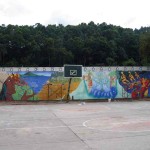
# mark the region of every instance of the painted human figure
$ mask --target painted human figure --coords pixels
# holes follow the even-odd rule
[[[133,75],[132,75],[130,71],[127,73],[129,73],[129,77],[131,82],[135,81],[135,79]]]
[[[89,72],[88,75],[83,75],[83,80],[86,80],[87,81],[88,89],[89,94],[91,90],[93,84],[91,75],[90,74]]]
[[[123,84],[125,84],[129,83],[129,82],[126,77],[124,73],[122,71],[121,74],[121,80]]]
[[[136,79],[139,79],[140,77],[138,73],[136,71],[135,74]]]
[[[150,80],[149,79],[141,78],[141,82],[142,86],[140,92],[140,97],[143,98],[144,98],[144,93],[145,95],[146,89],[147,91],[150,85]]]

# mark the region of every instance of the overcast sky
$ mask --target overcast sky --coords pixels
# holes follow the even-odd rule
[[[46,26],[49,24],[77,25],[83,22],[88,23],[93,20],[95,24],[105,22],[108,24],[118,25],[123,27],[132,28],[139,28],[142,26],[150,26],[150,0],[0,0],[0,25],[4,24],[6,25],[11,24],[16,25],[33,25],[37,23],[41,23],[41,24]]]

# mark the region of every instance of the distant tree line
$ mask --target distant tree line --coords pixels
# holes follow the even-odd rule
[[[87,23],[89,24],[83,23],[75,26],[71,25],[63,26],[62,24],[56,25],[51,25],[45,26],[39,23],[32,26],[25,25],[23,26],[13,25],[9,25],[5,26],[4,24],[0,26],[0,66],[11,66],[18,67],[25,66],[38,66],[40,67],[45,66],[49,66],[53,67],[58,66],[62,66],[65,64],[80,64],[84,66],[136,66],[150,65],[150,27],[142,27],[139,29],[122,28],[122,27],[104,23],[100,24],[96,24],[93,22]]]

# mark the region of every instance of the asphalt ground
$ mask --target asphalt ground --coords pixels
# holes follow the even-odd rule
[[[76,102],[78,101],[66,103],[62,102],[41,104],[30,103],[29,105],[27,104],[4,104],[0,105],[0,150],[150,150],[150,101],[111,102]]]

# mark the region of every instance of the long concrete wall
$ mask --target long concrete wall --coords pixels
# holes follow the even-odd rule
[[[150,97],[150,67],[136,67],[82,67],[82,78],[73,78],[70,87],[69,97],[76,100],[89,99],[105,99],[112,98],[110,99],[125,98],[131,98],[135,99],[147,97]],[[15,67],[11,68],[0,68],[0,100],[12,101],[15,100],[57,100],[66,99],[68,93],[69,79],[64,77],[64,67],[40,67],[36,68],[32,67],[22,67],[20,68]]]

